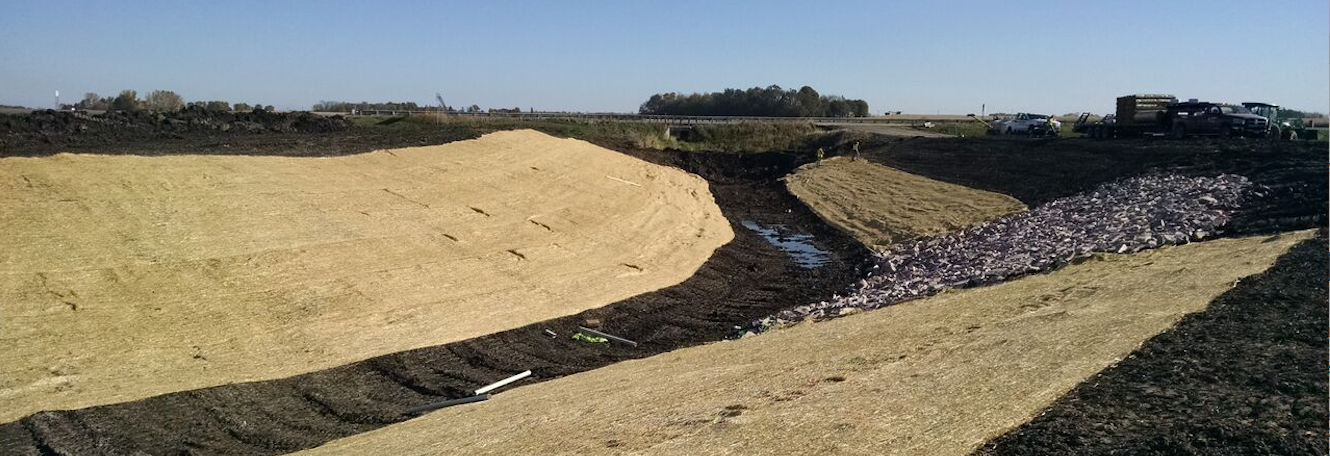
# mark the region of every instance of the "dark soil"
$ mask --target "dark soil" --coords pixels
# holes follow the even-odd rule
[[[848,237],[825,226],[775,180],[811,157],[811,153],[730,155],[633,150],[626,153],[657,163],[677,167],[705,176],[737,237],[714,254],[693,277],[678,285],[571,316],[451,344],[402,352],[294,377],[174,393],[131,402],[69,411],[42,412],[0,426],[0,454],[276,454],[302,449],[408,419],[402,411],[427,402],[464,396],[475,388],[529,368],[535,374],[524,385],[735,335],[732,327],[790,306],[826,299],[859,279],[868,253]],[[1245,141],[1128,141],[876,138],[865,141],[865,158],[941,180],[1009,194],[1030,205],[1089,189],[1103,182],[1159,169],[1190,174],[1240,173],[1272,189],[1235,218],[1234,233],[1255,233],[1320,226],[1326,222],[1327,181],[1325,145],[1275,145]],[[1206,400],[1258,413],[1292,440],[1309,431],[1325,442],[1325,283],[1286,279],[1244,301],[1285,303],[1316,295],[1319,316],[1303,316],[1304,311],[1277,310],[1297,317],[1245,326],[1238,320],[1212,330],[1207,339],[1174,346],[1188,363],[1151,365],[1142,378],[1158,379],[1157,389],[1135,399],[1146,413],[1102,422],[1121,429],[1119,421],[1148,417],[1157,409],[1182,410],[1169,394],[1186,383],[1168,373],[1203,366],[1225,366],[1235,349],[1228,341],[1260,336],[1301,341],[1311,322],[1316,324],[1316,348],[1306,344],[1254,347],[1244,353],[1248,383],[1217,389]],[[482,132],[465,128],[401,129],[358,127],[312,134],[276,129],[244,134],[209,128],[178,130],[144,127],[145,134],[53,134],[0,143],[0,156],[45,155],[61,151],[151,155],[202,154],[332,156],[474,138]],[[810,271],[739,223],[749,219],[764,226],[781,225],[815,236],[817,247],[831,253],[830,264]],[[1218,435],[1249,436],[1253,446],[1277,441],[1233,427],[1238,423],[1215,411],[1195,427],[1154,432],[1155,440]],[[583,344],[566,339],[584,319],[601,319],[604,330],[642,343],[635,349],[616,344]],[[1319,384],[1306,383],[1301,370],[1286,387],[1283,372],[1315,367]],[[1296,397],[1295,405],[1279,406],[1284,402],[1244,402],[1253,398]],[[1302,362],[1307,353],[1280,347],[1317,349],[1318,360]],[[1318,274],[1326,269],[1323,243],[1314,263]],[[545,328],[559,333],[557,340],[544,335]],[[1308,411],[1316,412],[1316,423],[1303,418]],[[1311,395],[1321,408],[1308,410]],[[1228,374],[1211,370],[1206,375],[1217,378]]]
[[[0,426],[0,454],[80,454],[145,452],[151,454],[277,454],[303,449],[405,420],[404,410],[428,402],[467,396],[476,388],[529,368],[535,374],[518,385],[542,381],[736,335],[735,326],[785,307],[826,298],[857,280],[867,252],[850,238],[826,227],[774,179],[791,170],[795,160],[790,155],[701,156],[685,153],[639,151],[632,154],[661,163],[674,164],[712,179],[711,190],[735,232],[735,240],[718,249],[696,274],[681,284],[575,315],[455,343],[380,356],[365,361],[293,377],[168,394],[130,402],[70,411],[41,412]],[[765,225],[783,225],[815,236],[817,247],[832,253],[828,265],[806,270],[755,233],[739,225],[741,220],[754,220]],[[636,349],[618,344],[585,344],[568,339],[586,319],[600,319],[603,330],[641,343]],[[546,328],[558,333],[558,339],[543,334]]]
[[[1327,407],[1327,308],[1327,243],[1323,237],[1296,245],[1266,272],[1243,279],[1238,286],[1221,295],[1203,312],[1186,316],[1173,330],[1154,337],[1124,361],[1079,385],[1036,419],[987,444],[978,455],[1325,455],[1330,449],[1327,445],[1330,411]]]
[[[1327,148],[1325,142],[1277,142],[1253,140],[1125,140],[1097,141],[1081,139],[1032,140],[999,138],[900,139],[877,137],[864,143],[864,156],[871,161],[943,181],[1006,194],[1032,206],[1057,198],[1092,189],[1100,184],[1154,170],[1193,176],[1212,176],[1222,173],[1240,174],[1269,189],[1264,196],[1248,202],[1229,227],[1229,234],[1259,234],[1326,226],[1328,197]]]
[[[323,133],[345,131],[351,124],[341,116],[321,116],[305,112],[290,112],[278,113],[259,110],[248,112],[211,111],[198,107],[191,107],[176,112],[160,113],[141,111],[112,111],[99,114],[56,110],[35,111],[29,114],[0,115],[0,150],[23,149],[28,151],[66,147],[96,146],[127,142],[186,138],[206,135],[229,136],[281,133]]]

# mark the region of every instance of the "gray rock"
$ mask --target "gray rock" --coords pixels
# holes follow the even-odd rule
[[[1015,214],[960,231],[899,243],[875,257],[877,273],[859,281],[855,293],[827,301],[794,307],[753,322],[758,327],[790,323],[810,319],[824,319],[852,313],[854,309],[873,309],[959,287],[985,285],[1027,274],[1049,270],[1098,253],[1129,253],[1170,244],[1180,244],[1221,233],[1231,214],[1252,191],[1250,181],[1243,176],[1189,177],[1174,175],[1148,175],[1104,184],[1092,191],[1054,200],[1023,213]]]

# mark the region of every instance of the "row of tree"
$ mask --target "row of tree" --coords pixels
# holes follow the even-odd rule
[[[473,105],[463,108],[456,108],[442,103],[432,106],[423,106],[413,102],[367,102],[321,101],[313,105],[312,111],[321,112],[355,112],[368,110],[373,111],[439,111],[442,105],[442,111],[450,113],[480,113],[484,112],[495,113],[522,113],[522,108],[495,108],[483,109],[477,105]]]
[[[149,92],[140,99],[136,90],[124,90],[114,97],[103,97],[96,93],[86,93],[82,100],[72,105],[63,105],[62,108],[69,109],[119,111],[145,111],[168,112],[178,111],[187,107],[199,107],[212,111],[251,111],[257,109],[272,111],[276,109],[271,105],[240,103],[231,104],[225,101],[199,101],[185,102],[183,97],[172,91],[166,90],[156,90]]]
[[[737,89],[727,89],[721,92],[681,94],[673,92],[653,95],[639,107],[640,114],[672,115],[757,116],[788,117],[861,117],[869,115],[869,105],[863,100],[853,100],[838,96],[823,96],[807,85],[797,90],[785,90],[775,84],[765,88],[756,87],[745,90]]]
[[[347,112],[369,110],[421,111],[438,109],[438,106],[422,106],[415,102],[385,102],[373,103],[364,101],[357,103],[338,101],[321,101],[313,105],[312,111],[321,112]]]

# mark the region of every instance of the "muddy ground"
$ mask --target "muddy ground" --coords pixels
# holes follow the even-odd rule
[[[576,315],[452,344],[409,351],[295,377],[170,394],[127,403],[70,411],[43,412],[0,426],[0,454],[103,453],[107,452],[275,454],[304,448],[407,419],[400,412],[423,402],[467,395],[471,389],[528,368],[536,372],[530,383],[732,336],[732,326],[783,307],[819,300],[850,285],[859,275],[867,252],[850,238],[825,226],[775,180],[811,157],[807,150],[796,154],[727,155],[648,151],[627,151],[648,161],[679,167],[706,177],[737,238],[717,251],[695,276],[681,284]],[[1159,168],[1191,174],[1241,173],[1272,189],[1269,196],[1236,216],[1233,233],[1258,233],[1324,226],[1326,220],[1327,180],[1324,144],[1272,146],[1248,141],[1132,141],[876,138],[864,144],[868,159],[935,179],[1008,194],[1030,206],[1094,187],[1099,183]],[[20,147],[0,146],[0,155],[44,155],[63,150],[100,153],[330,156],[472,138],[480,132],[447,128],[404,133],[353,127],[346,131],[321,134],[271,133],[244,135],[204,133],[165,138],[61,145],[57,142]],[[809,271],[741,224],[744,219],[767,225],[781,224],[815,236],[818,246],[832,253],[829,264]],[[605,330],[643,342],[637,350],[618,345],[586,345],[542,335],[546,327],[565,336],[585,318],[602,319]],[[1315,375],[1292,380],[1298,401],[1325,401],[1323,342]],[[1244,389],[1216,389],[1213,396],[1241,402],[1263,391],[1277,393],[1283,384],[1266,382]],[[1285,430],[1324,432],[1324,408],[1317,426],[1271,414]],[[1242,433],[1216,421],[1202,432],[1230,433],[1262,445],[1270,434]],[[1179,386],[1183,380],[1168,374],[1176,367],[1157,363],[1147,368],[1161,385]],[[1279,346],[1252,347],[1252,360],[1285,356]],[[1197,362],[1227,363],[1227,352],[1210,350],[1196,353]],[[1324,296],[1324,286],[1295,281],[1292,292]],[[1317,307],[1319,336],[1324,336],[1324,300]],[[1325,270],[1323,246],[1321,253],[1317,274]],[[1281,336],[1277,326],[1265,326]]]
[[[1296,245],[1263,274],[1249,277],[1211,303],[1206,311],[1187,316],[1172,330],[1151,339],[1127,359],[1078,386],[1039,417],[984,446],[978,455],[1154,454],[1165,455],[1323,455],[1327,453],[1327,371],[1326,340],[1327,246],[1323,231],[1321,238]]]

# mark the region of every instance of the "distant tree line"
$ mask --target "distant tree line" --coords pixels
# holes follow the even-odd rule
[[[1327,115],[1317,112],[1309,112],[1286,108],[1281,107],[1279,116],[1282,118],[1323,118]]]
[[[323,112],[346,112],[370,110],[375,111],[439,111],[441,105],[444,112],[453,113],[480,113],[484,112],[495,113],[522,113],[522,108],[495,108],[483,109],[479,106],[474,104],[464,108],[457,108],[443,104],[440,96],[440,105],[423,106],[415,102],[360,102],[356,103],[339,101],[320,101],[312,106],[312,111]]]
[[[177,93],[167,90],[156,90],[149,92],[140,99],[136,90],[123,90],[115,97],[104,97],[91,92],[85,94],[82,100],[71,105],[61,105],[65,109],[120,111],[140,111],[173,112],[189,107],[196,107],[212,111],[245,111],[260,110],[272,111],[276,109],[271,105],[240,103],[231,104],[225,101],[197,101],[187,102]]]
[[[312,105],[312,111],[321,112],[346,112],[368,110],[385,110],[414,111],[437,110],[438,106],[422,106],[415,102],[382,102],[374,103],[362,101],[358,103],[339,101],[321,101]]]
[[[808,85],[796,90],[786,90],[774,84],[765,88],[756,87],[745,90],[737,89],[727,89],[721,92],[681,94],[673,92],[653,95],[639,107],[640,114],[670,115],[759,116],[788,117],[861,117],[869,115],[869,105],[863,100],[855,100],[833,95],[822,95]]]

